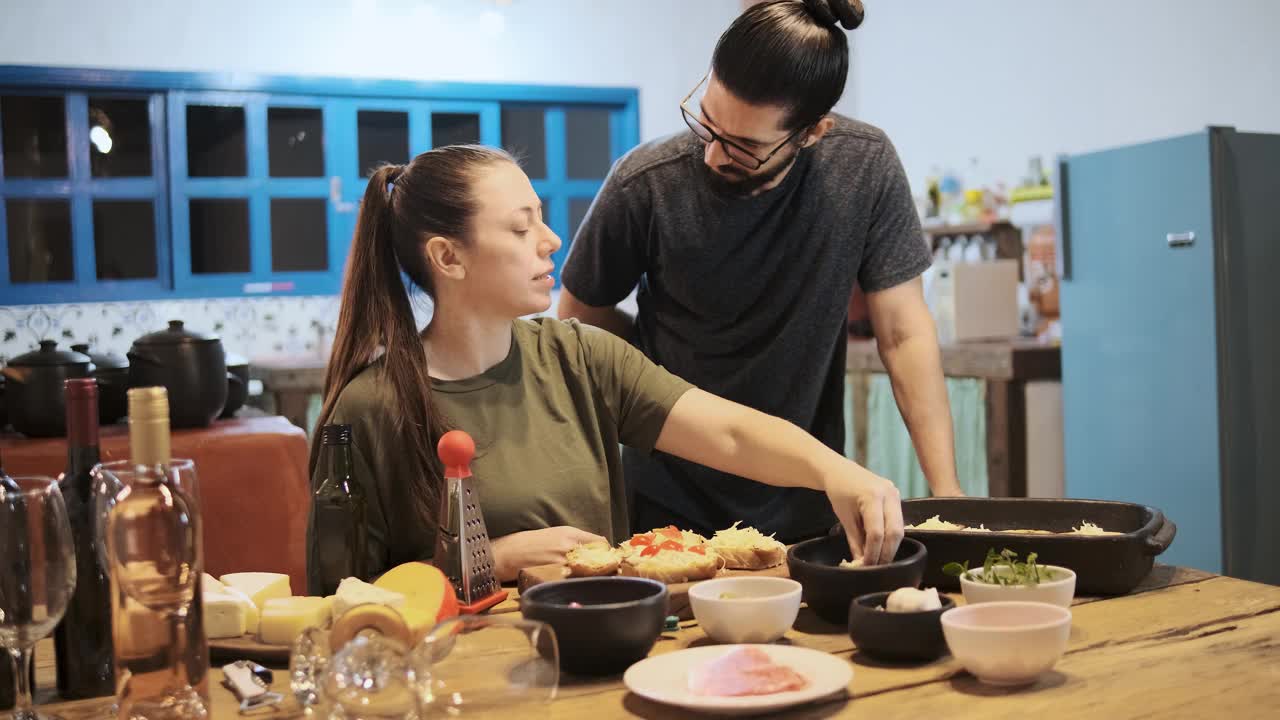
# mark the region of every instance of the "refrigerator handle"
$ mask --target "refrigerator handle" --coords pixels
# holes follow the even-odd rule
[[[1063,155],[1057,158],[1057,171],[1053,177],[1054,220],[1057,248],[1055,254],[1056,273],[1060,280],[1068,282],[1071,278],[1071,251],[1069,210],[1068,181],[1069,156]]]

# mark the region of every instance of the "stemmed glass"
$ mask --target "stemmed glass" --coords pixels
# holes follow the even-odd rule
[[[555,631],[547,624],[506,615],[467,615],[441,621],[411,649],[372,630],[366,630],[341,648],[331,648],[328,629],[308,628],[293,645],[290,666],[291,690],[307,716],[325,718],[454,718],[465,715],[491,717],[504,714],[521,720],[546,716],[558,690],[559,658]]]
[[[56,720],[56,716],[38,713],[32,709],[31,664],[34,645],[51,632],[64,615],[75,588],[76,566],[68,513],[58,485],[52,478],[36,476],[5,477],[0,475],[0,623],[0,646],[7,648],[15,663],[16,701],[11,718],[15,720]]]
[[[557,694],[559,679],[559,660],[558,645],[553,628],[545,623],[501,615],[465,615],[438,623],[414,649],[410,660],[421,716],[425,718],[507,714],[512,717],[531,718],[546,716]]]
[[[130,710],[131,717],[160,718],[206,718],[209,711],[201,691],[205,676],[203,647],[190,645],[204,637],[199,618],[191,616],[202,570],[199,543],[201,529],[194,499],[194,467],[190,461],[173,459],[160,478],[153,469],[135,467],[127,461],[100,464],[94,470],[97,510],[103,535],[100,549],[119,589],[125,594],[118,600],[161,617],[168,623],[169,636],[167,664],[169,675],[162,685],[125,683],[119,701]],[[141,668],[128,667],[130,677],[146,671]],[[154,668],[146,659],[141,665]]]

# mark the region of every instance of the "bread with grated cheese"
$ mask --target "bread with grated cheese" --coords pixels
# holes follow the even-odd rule
[[[739,522],[735,522],[731,527],[717,532],[707,544],[712,549],[723,558],[727,569],[758,570],[773,567],[782,564],[786,557],[786,546],[771,536],[765,536],[753,527],[739,528]]]
[[[618,571],[622,555],[619,550],[612,547],[607,543],[598,541],[578,545],[566,553],[566,564],[569,569],[571,577],[590,577],[615,575]]]

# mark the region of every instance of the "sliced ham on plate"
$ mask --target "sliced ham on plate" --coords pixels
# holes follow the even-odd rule
[[[711,696],[734,696],[767,695],[786,691],[801,690],[809,684],[804,677],[788,666],[775,663],[766,652],[755,646],[741,646],[690,670],[688,678],[689,689],[694,695]]]

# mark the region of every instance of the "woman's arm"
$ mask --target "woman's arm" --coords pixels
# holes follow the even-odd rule
[[[657,450],[725,472],[774,486],[807,488],[826,492],[842,524],[855,557],[862,557],[869,565],[892,561],[904,533],[900,497],[895,485],[838,454],[795,425],[694,388],[684,393],[672,408],[655,444]]]

